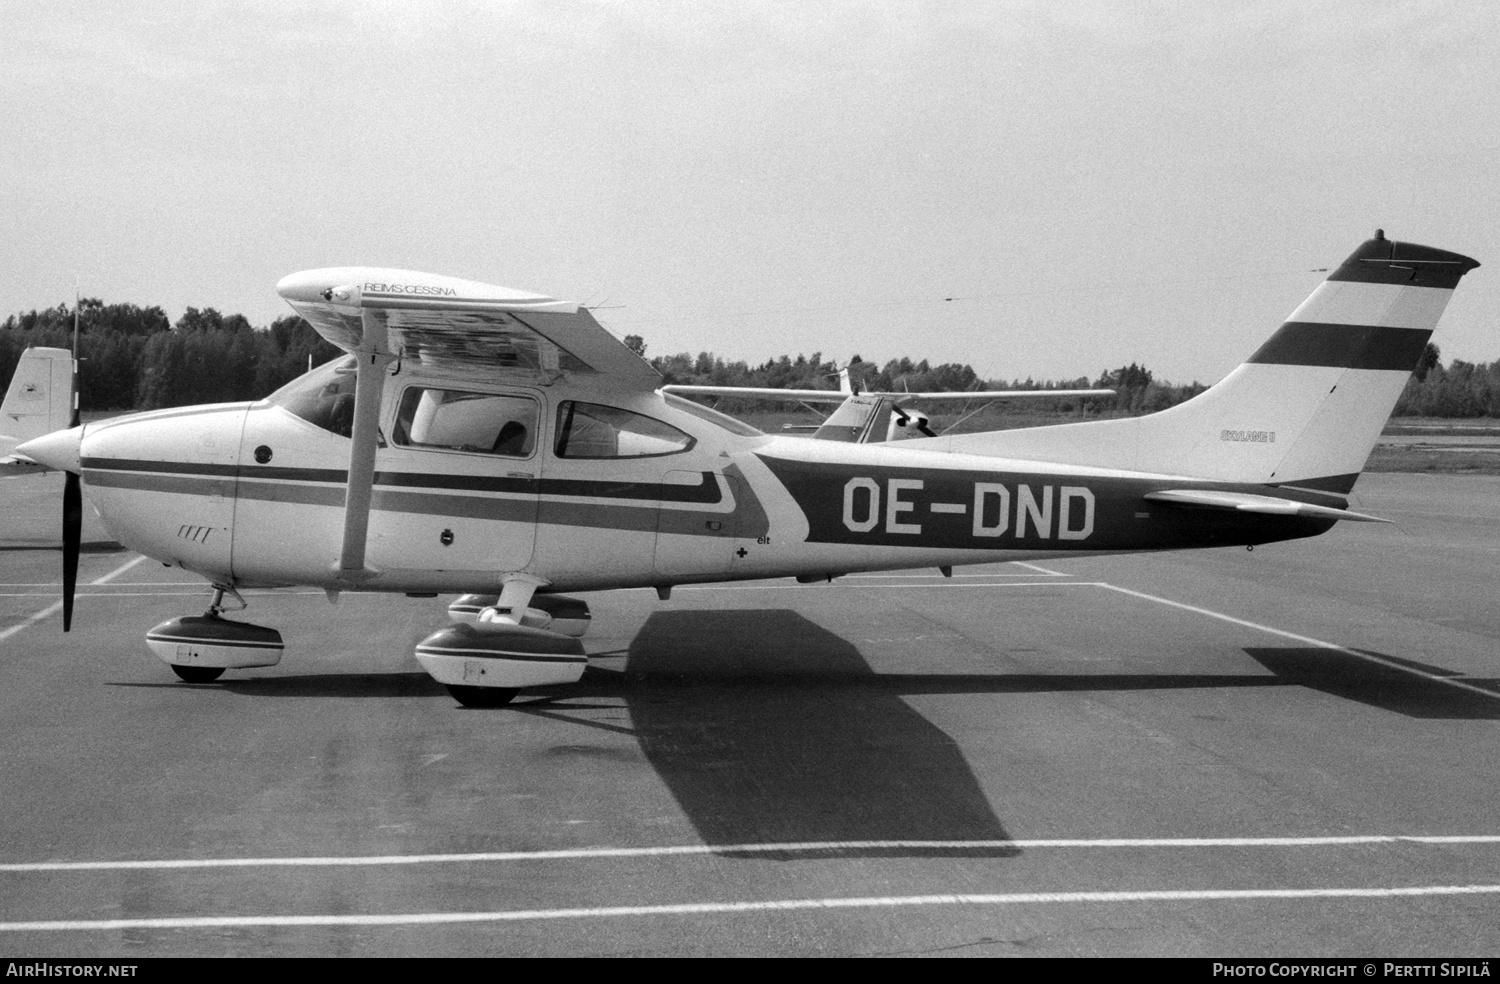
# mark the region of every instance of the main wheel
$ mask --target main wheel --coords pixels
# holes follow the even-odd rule
[[[451,695],[463,706],[475,708],[494,708],[506,705],[517,695],[519,688],[480,687],[448,684],[447,688]]]
[[[172,664],[170,668],[183,680],[190,683],[206,683],[214,681],[223,674],[224,668]]]

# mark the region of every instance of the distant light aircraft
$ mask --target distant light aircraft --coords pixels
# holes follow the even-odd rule
[[[464,705],[503,705],[522,687],[576,682],[586,666],[587,604],[562,593],[647,586],[666,599],[674,585],[792,576],[809,583],[856,572],[1066,556],[1258,544],[1321,534],[1339,520],[1377,521],[1348,509],[1348,494],[1457,282],[1478,263],[1454,252],[1387,240],[1379,231],[1348,258],[1241,367],[1189,402],[1143,417],[872,443],[868,429],[843,441],[770,436],[659,387],[660,376],[577,305],[479,283],[398,270],[355,268],[313,270],[284,278],[277,290],[321,335],[348,353],[258,401],[140,413],[48,434],[20,446],[19,454],[82,479],[109,532],[133,550],[204,577],[214,590],[207,614],[169,620],[147,633],[148,645],[186,681],[211,681],[227,668],[275,665],[283,649],[279,632],[223,617],[239,589],[313,585],[329,592],[465,593],[449,607],[454,622],[416,646],[416,659]],[[65,516],[65,563],[77,564],[78,515]],[[64,573],[66,630],[74,580]],[[895,406],[904,394],[870,395]]]
[[[15,454],[15,448],[30,440],[74,425],[74,361],[71,352],[62,348],[32,347],[22,352],[0,409],[0,475],[38,473],[50,470],[28,457]]]
[[[804,403],[840,403],[839,407],[818,426],[810,428],[811,436],[818,439],[868,444],[879,440],[892,441],[918,434],[930,437],[938,436],[930,427],[930,420],[924,412],[906,409],[913,403],[962,401],[971,406],[955,426],[979,413],[998,400],[1113,396],[1113,389],[1052,389],[977,391],[889,392],[861,391],[852,381],[849,366],[839,370],[839,390],[812,390],[677,384],[664,385],[661,392],[679,395],[758,399]],[[883,437],[879,424],[886,421]],[[975,400],[982,401],[976,408],[971,405]]]

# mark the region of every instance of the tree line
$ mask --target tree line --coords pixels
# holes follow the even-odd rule
[[[204,403],[259,400],[314,365],[335,357],[339,350],[321,338],[303,319],[291,313],[258,330],[239,314],[224,315],[212,308],[191,308],[173,325],[160,307],[140,307],[133,304],[106,304],[93,297],[78,302],[80,410],[143,410]],[[62,305],[8,317],[0,327],[0,378],[8,382],[23,351],[30,346],[72,347],[74,308]]]
[[[1429,342],[1423,359],[1398,400],[1393,416],[1422,416],[1456,418],[1500,417],[1500,360],[1486,365],[1453,359],[1446,368],[1441,364],[1439,347]]]
[[[88,298],[78,301],[81,410],[144,410],[202,403],[257,400],[340,352],[295,314],[288,314],[259,329],[241,315],[191,307],[173,324],[162,309]],[[821,354],[784,356],[758,364],[726,360],[705,351],[647,358],[668,383],[774,388],[837,389],[839,370],[846,367],[862,390],[948,392],[983,389],[1029,390],[1107,388],[1117,390],[1114,399],[1058,400],[1056,410],[1113,415],[1150,413],[1173,406],[1207,389],[1201,384],[1173,385],[1135,363],[1088,377],[1054,380],[980,378],[970,365],[898,358],[879,363],[856,355],[841,365]],[[1500,361],[1487,365],[1454,360],[1444,368],[1437,345],[1430,344],[1395,408],[1394,416],[1500,417]],[[0,378],[8,382],[24,349],[32,345],[71,348],[75,310],[65,305],[8,316],[0,327]],[[646,359],[646,343],[640,335],[628,335],[624,343]],[[727,400],[722,409],[765,408],[764,402],[739,406]]]
[[[1089,414],[1137,414],[1153,412],[1175,405],[1207,389],[1201,384],[1176,385],[1157,379],[1151,371],[1137,364],[1101,372],[1098,377],[1041,381],[1034,379],[981,379],[970,364],[947,363],[933,365],[926,359],[914,362],[908,356],[879,363],[865,360],[857,353],[844,365],[823,358],[822,354],[783,356],[755,366],[745,361],[728,362],[706,351],[695,356],[687,353],[647,358],[669,384],[801,389],[837,389],[840,369],[848,367],[852,380],[863,391],[953,392],[1006,389],[1036,391],[1071,389],[1108,388],[1116,390],[1114,398],[1059,398],[1052,408],[1060,413],[1080,410]],[[729,413],[772,406],[764,401],[723,400],[717,405]],[[645,359],[646,345],[642,336],[628,335],[623,341]]]
[[[1138,363],[1102,372],[1096,377],[1043,381],[1032,379],[980,379],[969,364],[948,363],[934,366],[924,359],[916,363],[905,357],[880,364],[854,356],[847,365],[854,380],[865,390],[894,391],[957,391],[981,389],[1045,390],[1050,389],[1110,388],[1116,391],[1114,398],[1060,399],[1054,407],[1058,412],[1080,410],[1086,415],[1138,415],[1163,410],[1194,397],[1208,388],[1202,383],[1172,384]],[[1500,360],[1486,365],[1456,359],[1443,367],[1439,346],[1429,342],[1393,411],[1393,416],[1469,417],[1500,417]],[[793,358],[783,356],[755,366],[743,361],[728,362],[705,351],[695,357],[689,353],[647,359],[669,383],[802,389],[837,388],[840,365],[823,359],[821,353]],[[730,413],[753,407],[766,408],[765,402],[723,401],[718,405]],[[646,344],[640,335],[626,336],[625,343],[646,358]]]

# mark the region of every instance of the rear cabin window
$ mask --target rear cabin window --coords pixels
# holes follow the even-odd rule
[[[397,446],[447,450],[515,457],[529,457],[534,451],[539,415],[538,404],[532,398],[426,387],[408,387],[402,395],[392,436]]]
[[[674,427],[656,419],[618,408],[574,401],[565,401],[559,405],[554,451],[558,458],[618,459],[671,455],[691,449],[696,440]]]

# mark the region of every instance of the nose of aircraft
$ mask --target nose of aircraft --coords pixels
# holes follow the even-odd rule
[[[80,470],[80,450],[83,431],[82,426],[56,431],[31,440],[16,447],[16,453],[24,455],[52,469],[78,474]]]

